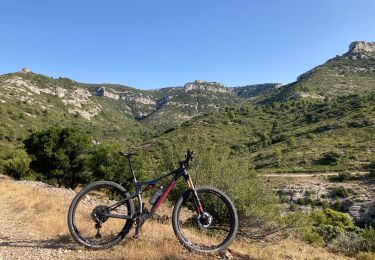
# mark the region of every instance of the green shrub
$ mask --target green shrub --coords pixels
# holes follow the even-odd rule
[[[30,159],[27,153],[22,149],[18,149],[9,153],[6,158],[2,161],[1,166],[2,170],[5,174],[10,176],[16,179],[20,179],[22,177],[26,176],[29,170]]]
[[[348,214],[342,213],[334,210],[330,208],[327,208],[323,210],[315,210],[310,214],[310,218],[312,222],[313,226],[328,225],[336,226],[339,227],[343,228],[352,227],[354,226],[352,221]]]
[[[247,226],[253,226],[265,228],[269,224],[271,225],[279,221],[280,216],[277,197],[275,193],[266,186],[264,178],[258,177],[252,169],[249,160],[245,159],[234,158],[230,156],[231,150],[225,149],[209,142],[205,137],[196,137],[192,140],[188,140],[189,146],[194,152],[193,168],[189,171],[196,185],[207,185],[219,188],[225,192],[233,201],[236,205],[242,227]],[[156,166],[159,172],[165,170],[169,170],[174,169],[179,158],[183,158],[185,148],[175,145],[167,148],[163,151],[158,152],[164,161],[162,165]],[[180,189],[177,187],[171,191],[171,198],[177,198],[181,195],[181,191],[186,190],[186,184],[179,181],[176,185],[181,185]]]
[[[375,229],[371,227],[367,227],[362,233],[361,235],[363,239],[363,244],[362,251],[368,251],[375,252]]]
[[[24,140],[25,149],[32,159],[29,167],[39,173],[40,173],[40,179],[51,184],[56,184],[70,188],[74,188],[81,184],[86,183],[90,181],[90,173],[87,171],[86,166],[87,154],[91,144],[89,137],[78,130],[73,128],[67,128],[53,127],[40,132],[34,133],[28,138]]]
[[[322,158],[319,160],[319,164],[326,165],[336,165],[340,163],[342,156],[341,154],[337,152],[332,151],[330,152],[324,153]]]
[[[323,237],[317,232],[312,228],[311,227],[307,227],[303,229],[301,233],[301,238],[305,241],[311,244],[318,245],[323,245],[324,241]]]
[[[360,260],[375,260],[375,253],[365,252],[359,252],[356,256],[357,259]]]
[[[308,133],[307,138],[312,139],[310,140],[315,140],[316,139],[316,135],[313,133]]]
[[[103,180],[113,181],[119,183],[125,187],[125,188],[130,189],[130,184],[132,184],[129,180],[131,176],[130,169],[126,158],[119,154],[119,152],[123,152],[126,149],[120,145],[108,143],[102,143],[93,147],[89,154],[88,167],[92,174],[92,181]],[[147,158],[143,158],[141,153],[132,159],[132,163],[135,170],[137,179],[141,180],[145,177],[143,173],[143,169],[145,168],[145,164],[147,164]]]
[[[296,201],[297,204],[302,205],[311,205],[313,204],[313,200],[309,198],[305,197],[301,198],[298,198]]]
[[[330,241],[337,237],[345,232],[344,228],[341,227],[328,224],[322,224],[315,227],[314,228],[315,232],[316,232],[323,237],[326,242]]]
[[[369,173],[369,177],[371,178],[375,178],[375,162],[372,162],[368,167]]]
[[[349,172],[342,172],[340,173],[336,176],[331,176],[330,175],[329,180],[338,182],[342,182],[349,181],[351,178],[352,180],[352,174]]]
[[[360,235],[354,232],[348,232],[344,231],[337,234],[337,235],[331,242],[329,246],[331,248],[335,251],[338,251],[347,255],[351,255],[352,256],[354,255],[361,250],[362,244],[362,239]]]
[[[295,138],[294,137],[290,137],[288,141],[289,146],[293,148],[296,148],[297,146],[297,142]]]
[[[339,186],[341,187],[337,187],[333,189],[332,193],[334,196],[338,196],[339,197],[344,198],[348,197],[350,193],[348,189],[343,186]]]

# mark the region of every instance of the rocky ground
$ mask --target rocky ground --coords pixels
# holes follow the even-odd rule
[[[351,175],[352,179],[344,181],[337,181],[338,173],[327,173],[313,174],[309,173],[295,174],[266,174],[264,176],[279,195],[282,200],[290,205],[294,204],[296,209],[307,211],[311,210],[311,202],[315,203],[324,201],[334,205],[342,207],[352,218],[355,221],[368,223],[372,221],[375,223],[375,180],[369,179],[365,177],[367,173],[358,172]],[[336,193],[338,189],[347,191],[347,196],[341,196]]]

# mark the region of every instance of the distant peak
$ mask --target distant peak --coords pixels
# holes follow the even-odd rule
[[[27,73],[31,73],[31,70],[27,67],[23,67],[25,68],[22,68],[21,72],[27,74]]]
[[[375,42],[356,41],[355,41],[351,43],[349,47],[349,53],[353,53],[368,52],[375,52]]]
[[[191,82],[184,85],[184,91],[187,92],[193,90],[199,90],[208,91],[225,93],[230,92],[230,89],[226,88],[223,84],[215,82],[209,82],[201,80],[196,80],[193,82]]]

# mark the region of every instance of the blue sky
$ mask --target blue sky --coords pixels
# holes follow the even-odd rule
[[[375,41],[375,21],[374,16],[375,0],[314,0],[309,1],[293,0],[231,0],[168,0],[106,1],[82,0],[46,1],[34,0],[32,1],[2,1],[0,20],[0,74],[16,71],[27,65],[32,71],[54,77],[65,76],[81,82],[104,83],[119,83],[144,89],[183,85],[184,83],[198,79],[221,82],[229,86],[234,86],[266,82],[277,82],[288,83],[294,81],[298,75],[322,63],[338,54],[346,52],[350,43],[355,40]]]

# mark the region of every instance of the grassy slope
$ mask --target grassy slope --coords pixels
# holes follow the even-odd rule
[[[351,94],[364,94],[374,90],[375,86],[375,53],[363,53],[368,58],[361,58],[361,54],[355,55],[349,54],[345,54],[332,59],[321,65],[316,67],[307,73],[297,81],[281,88],[279,92],[275,97],[268,100],[268,101],[279,100],[285,100],[292,96],[297,92],[301,92],[324,97],[332,97]]]
[[[182,91],[175,96],[174,96],[172,100],[141,121],[147,126],[154,127],[161,130],[165,130],[198,115],[213,111],[217,111],[224,108],[224,107],[237,104],[241,102],[240,98],[233,94],[198,91],[194,90],[186,93]]]
[[[234,158],[243,158],[251,161],[254,167],[261,171],[310,171],[355,169],[361,168],[362,164],[374,159],[375,145],[373,138],[375,134],[375,116],[374,95],[367,97],[348,97],[333,101],[326,102],[294,101],[286,103],[276,103],[271,106],[253,108],[246,106],[234,109],[225,113],[214,113],[196,118],[148,142],[151,146],[162,147],[180,143],[184,146],[200,146],[202,137],[207,140],[206,146],[217,145],[230,152]],[[341,162],[336,165],[325,165],[319,162],[325,152],[336,152],[342,155]]]
[[[110,99],[96,97],[94,96],[90,97],[90,104],[100,105],[102,109],[100,113],[89,120],[80,116],[76,116],[68,112],[69,106],[64,105],[61,100],[56,96],[45,93],[35,94],[32,95],[33,101],[29,103],[20,100],[20,92],[16,90],[2,90],[0,106],[0,149],[7,150],[12,147],[20,145],[22,140],[31,132],[41,130],[50,126],[56,125],[65,126],[74,126],[89,134],[96,140],[111,139],[129,145],[139,142],[149,135],[152,131],[147,129],[141,124],[130,118],[124,111],[122,104],[119,104]],[[40,88],[47,87],[55,88],[59,87],[70,90],[81,87],[78,83],[65,79],[52,79],[41,75],[29,74],[25,75],[20,73],[16,75],[25,78]],[[5,80],[10,77],[6,75],[0,77],[0,81]]]

